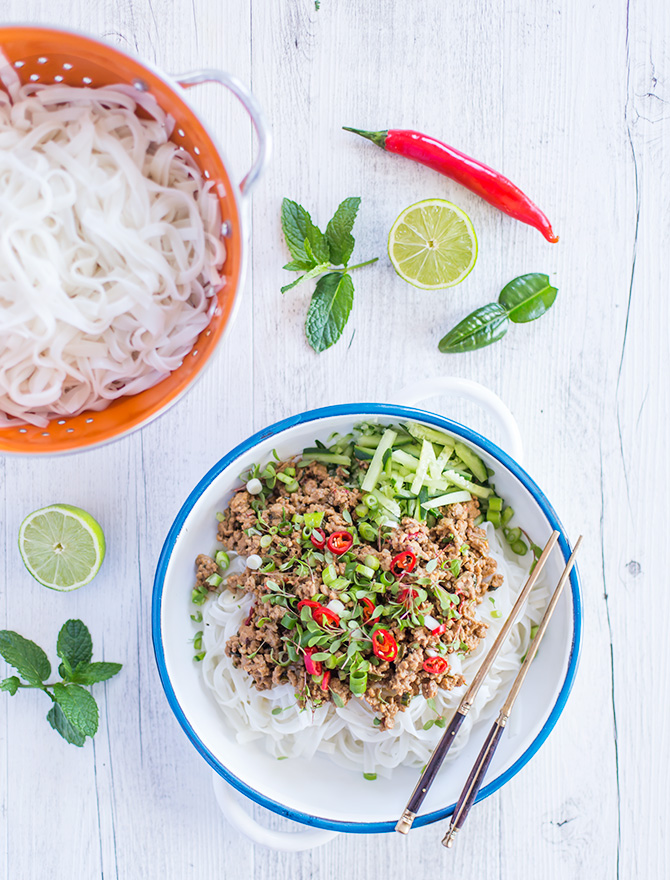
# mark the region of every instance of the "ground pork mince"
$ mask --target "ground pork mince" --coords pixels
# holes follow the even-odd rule
[[[465,683],[462,676],[451,671],[450,654],[471,652],[486,634],[487,624],[477,618],[477,607],[487,593],[503,584],[490,555],[484,530],[474,524],[481,510],[478,500],[450,504],[422,520],[404,515],[397,526],[369,523],[359,485],[346,468],[298,460],[275,462],[261,494],[251,495],[244,487],[237,491],[219,521],[217,539],[226,551],[261,557],[261,568],[230,576],[220,584],[220,565],[206,554],[196,558],[196,587],[202,591],[230,590],[254,596],[250,614],[227,643],[226,652],[260,692],[288,682],[295,688],[298,705],[320,706],[329,701],[340,707],[353,698],[364,700],[376,711],[375,723],[382,729],[393,727],[395,714],[404,710],[415,695],[435,696],[439,689],[452,689]]]

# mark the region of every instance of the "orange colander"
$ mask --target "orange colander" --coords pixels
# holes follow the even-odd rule
[[[45,429],[27,425],[0,429],[0,453],[47,454],[70,452],[101,445],[139,428],[161,414],[181,397],[202,371],[233,319],[244,273],[246,248],[241,203],[257,179],[269,157],[270,137],[260,109],[252,95],[234,78],[219,70],[205,70],[169,77],[106,43],[72,31],[38,27],[12,26],[0,28],[0,47],[23,82],[34,81],[92,87],[124,82],[154,96],[161,108],[175,119],[173,141],[190,153],[205,177],[214,181],[213,191],[219,196],[222,221],[221,235],[225,242],[227,257],[222,271],[225,281],[217,296],[218,302],[209,326],[203,331],[181,366],[160,383],[143,392],[113,401],[105,410],[85,412],[76,417],[53,419]],[[226,86],[242,103],[250,116],[257,135],[258,153],[252,168],[238,186],[231,180],[219,147],[189,102],[185,89],[196,84],[214,81]]]

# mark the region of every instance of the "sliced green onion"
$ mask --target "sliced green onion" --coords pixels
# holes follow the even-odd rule
[[[502,511],[503,500],[499,497],[494,495],[489,497],[488,502],[489,509],[492,509],[498,511]]]
[[[363,522],[358,525],[358,530],[361,537],[366,541],[370,542],[376,540],[378,536],[378,531],[373,526],[366,522]]]
[[[203,631],[198,631],[193,640],[193,646],[196,651],[200,651],[202,647],[202,643]]]
[[[190,614],[190,619],[195,622],[202,622],[203,618],[202,611],[198,611],[194,614]]]
[[[192,590],[191,600],[193,604],[198,605],[202,605],[206,601],[208,593],[207,589],[200,586]]]
[[[272,536],[270,535],[263,535],[260,539],[260,546],[264,548],[269,547],[272,542]]]
[[[521,556],[525,555],[528,549],[528,548],[524,541],[518,540],[512,544],[511,548],[514,553]]]
[[[521,529],[517,528],[509,529],[510,528],[504,530],[504,534],[507,541],[510,545],[512,545],[521,539]]]
[[[370,579],[374,577],[375,570],[368,566],[360,563],[356,565],[355,571],[364,577]]]
[[[395,583],[395,576],[389,571],[382,571],[380,579],[384,585],[389,586]]]
[[[367,673],[356,670],[351,672],[349,678],[349,687],[352,693],[356,695],[363,695],[367,688]]]
[[[364,562],[365,566],[374,570],[375,571],[379,569],[380,565],[379,559],[370,554],[365,557]]]
[[[498,619],[502,617],[502,613],[499,609],[495,609],[491,611],[491,617],[495,619]]]
[[[204,657],[206,653],[207,652],[203,651],[199,653],[194,655],[193,660],[197,662],[201,662]]]
[[[215,555],[215,561],[221,570],[225,570],[229,567],[230,561],[229,555],[223,550],[218,550]]]
[[[379,505],[378,499],[372,494],[369,494],[364,497],[363,501],[367,508],[371,510],[377,509]]]
[[[312,512],[304,514],[304,524],[306,527],[311,529],[318,528],[321,526],[324,515],[324,511],[320,511],[316,512]]]
[[[486,517],[487,521],[491,522],[495,527],[499,527],[501,524],[501,516],[499,511],[490,508],[487,512]]]
[[[217,512],[216,514],[216,518],[218,522],[223,522],[225,517],[224,518],[224,514],[221,512]]]
[[[337,579],[338,575],[334,565],[330,564],[322,571],[322,579],[323,583],[327,586],[331,586],[333,582]]]
[[[506,527],[514,515],[514,510],[510,507],[506,507],[502,510],[501,517],[501,523],[503,527]]]

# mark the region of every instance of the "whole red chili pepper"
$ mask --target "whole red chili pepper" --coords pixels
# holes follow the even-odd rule
[[[318,549],[322,549],[326,544],[326,538],[325,533],[322,529],[316,528],[312,532],[310,536],[311,543]]]
[[[397,642],[391,633],[386,629],[380,628],[375,631],[372,636],[372,646],[374,654],[382,660],[393,661],[397,657],[398,651]]]
[[[342,555],[348,551],[353,544],[353,537],[351,533],[343,530],[335,532],[328,537],[327,548],[335,555]]]
[[[347,127],[343,127],[347,130],[365,137],[385,150],[414,160],[454,180],[481,197],[490,204],[510,216],[539,230],[549,242],[556,243],[559,239],[554,233],[547,217],[518,187],[500,173],[436,139],[415,131],[405,130],[366,131]]]
[[[397,555],[391,560],[390,569],[391,573],[397,577],[401,577],[405,573],[409,573],[413,571],[416,565],[416,556],[413,552],[408,550]]]
[[[320,675],[322,670],[322,666],[321,661],[313,661],[310,656],[318,650],[314,647],[310,648],[308,646],[305,650],[304,662],[307,674]]]
[[[437,656],[428,658],[422,663],[423,670],[430,674],[441,675],[449,669],[449,664],[444,658]]]

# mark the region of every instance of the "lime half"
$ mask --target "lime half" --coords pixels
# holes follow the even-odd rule
[[[419,202],[406,208],[395,221],[389,234],[388,253],[396,272],[405,280],[416,287],[427,290],[447,288],[458,284],[469,274],[476,262],[478,249],[474,228],[468,216],[454,204],[442,199],[432,199]]]
[[[97,521],[83,509],[64,504],[56,504],[33,512],[24,519],[19,529],[19,549],[25,565],[32,576],[43,586],[60,591],[70,591],[89,583],[97,573],[105,556],[105,541],[103,532]]]

